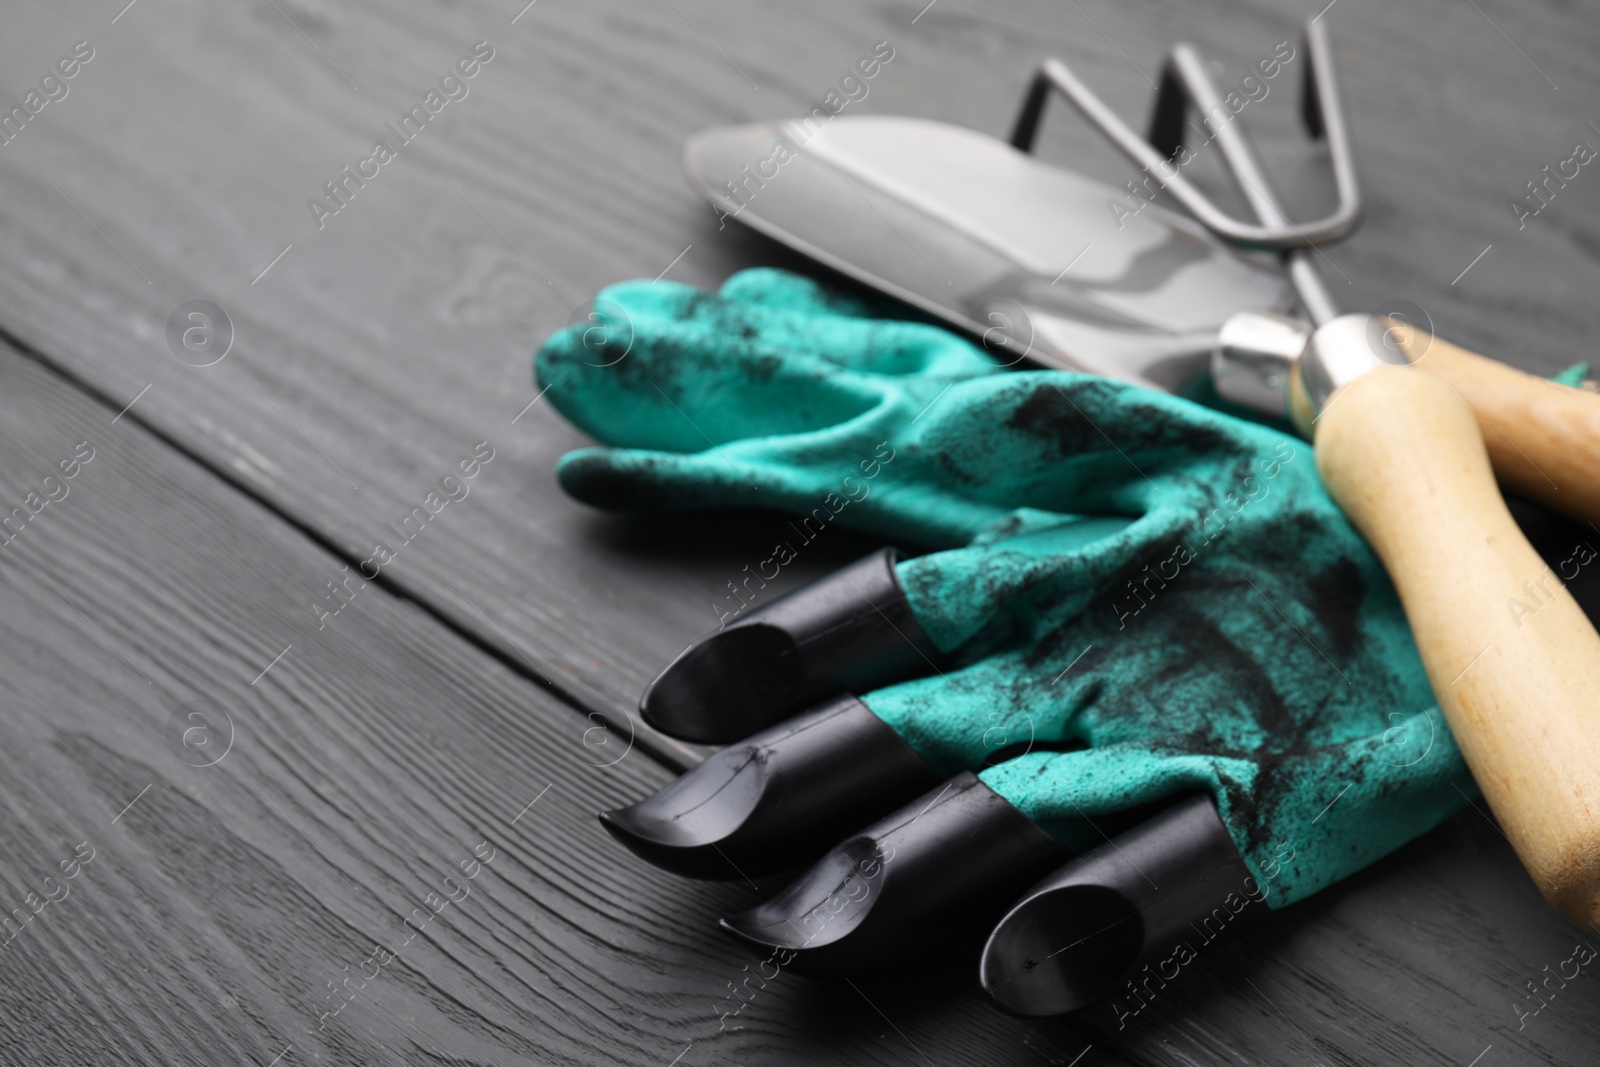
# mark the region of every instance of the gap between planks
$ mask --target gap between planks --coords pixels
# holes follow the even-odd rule
[[[401,601],[411,604],[439,625],[520,678],[525,679],[580,716],[599,715],[610,729],[625,731],[644,754],[671,772],[682,772],[702,760],[707,751],[638,730],[624,712],[621,720],[612,708],[588,706],[577,694],[546,677],[534,664],[457,621],[405,583],[381,571],[369,583]],[[127,418],[169,448],[188,459],[283,522],[339,562],[357,568],[362,559],[305,519],[297,516],[214,458],[192,447],[156,423],[124,407],[117,418]],[[88,396],[108,412],[118,412],[119,404],[106,391],[0,324],[0,341],[83,395]]]

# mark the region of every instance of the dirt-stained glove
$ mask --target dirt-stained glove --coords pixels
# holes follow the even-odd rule
[[[984,983],[1013,1010],[1062,1010],[1105,992],[1140,963],[1166,953],[1191,920],[1237,914],[1253,901],[1280,908],[1343,878],[1432,827],[1476,792],[1434,703],[1396,595],[1376,558],[1322,489],[1308,446],[1285,433],[1131,385],[1079,374],[1008,371],[970,343],[932,326],[886,319],[791,274],[747,270],[714,295],[666,283],[616,285],[597,301],[596,323],[556,334],[539,354],[536,376],[565,416],[609,446],[564,456],[559,478],[573,495],[602,507],[636,509],[760,507],[795,513],[797,534],[834,522],[938,551],[905,560],[888,551],[734,620],[692,646],[651,685],[641,709],[657,728],[692,739],[736,742],[650,799],[607,815],[608,828],[642,856],[680,872],[718,877],[788,867],[829,851],[783,895],[725,923],[739,935],[826,967],[890,960],[936,912],[957,906],[989,922],[1035,878],[1080,855],[1026,897],[988,944]]]

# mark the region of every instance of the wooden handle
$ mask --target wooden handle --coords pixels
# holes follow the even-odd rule
[[[1393,331],[1415,366],[1457,388],[1473,409],[1497,476],[1506,487],[1578,519],[1600,525],[1600,393],[1559,384],[1474,353],[1436,337],[1400,326]]]
[[[1384,561],[1402,600],[1436,696],[1468,765],[1512,844],[1548,900],[1569,920],[1590,927],[1600,915],[1600,637],[1557,577],[1531,548],[1503,504],[1473,412],[1455,389],[1433,376],[1391,365],[1369,371],[1335,393],[1316,424],[1316,463],[1330,492]]]

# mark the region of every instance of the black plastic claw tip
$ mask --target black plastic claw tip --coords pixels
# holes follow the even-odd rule
[[[698,878],[742,878],[789,868],[808,862],[846,832],[901,805],[938,783],[938,777],[898,734],[855,698],[846,695],[718,752],[645,801],[599,816],[608,831],[635,853],[660,868]]]
[[[895,965],[922,951],[948,949],[950,927],[941,920],[958,910],[965,919],[988,922],[1032,879],[1067,856],[1064,847],[970,773],[964,773],[833,848],[777,897],[747,912],[722,921],[721,926],[765,954],[781,949],[792,952],[792,966],[803,972],[820,973]]]
[[[1183,942],[1205,943],[1225,930],[1231,932],[1265,911],[1264,894],[1241,859],[1209,795],[1185,800],[1060,868],[1026,893],[995,927],[981,955],[980,982],[999,1007],[1018,1016],[1049,1016],[1079,1010],[1113,993],[1142,966],[1159,968]]]
[[[925,671],[936,651],[911,614],[895,571],[896,551],[885,549],[783,597],[700,639],[677,657],[646,689],[639,707],[644,720],[665,734],[689,741],[718,744],[740,740],[838,692],[863,692]]]

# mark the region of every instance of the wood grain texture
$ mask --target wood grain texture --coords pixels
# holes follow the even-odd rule
[[[142,0],[115,21],[87,0],[13,10],[0,50],[11,99],[76,39],[90,39],[97,56],[0,156],[6,245],[0,256],[0,324],[124,404],[150,386],[132,411],[351,554],[365,554],[475,440],[492,440],[500,455],[467,502],[408,550],[389,578],[587,704],[619,717],[655,670],[717,619],[712,608],[745,562],[766,557],[779,523],[743,517],[642,524],[596,515],[563,498],[551,482],[555,458],[582,441],[544,402],[535,403],[527,365],[533,348],[605,283],[640,275],[714,284],[740,265],[793,261],[697,204],[677,173],[682,140],[702,127],[808,110],[877,39],[897,48],[859,110],[936,117],[1001,135],[1033,67],[1048,54],[1065,57],[1126,116],[1144,114],[1161,57],[1178,36],[1222,62],[1230,86],[1308,17],[1298,4],[1087,4],[1080,13],[1043,0],[879,4],[545,3],[244,2]],[[1587,352],[1591,322],[1583,295],[1600,283],[1600,235],[1587,232],[1600,192],[1586,169],[1520,230],[1507,200],[1585,135],[1600,27],[1554,3],[1465,7],[1432,0],[1402,10],[1346,4],[1329,11],[1370,200],[1369,224],[1318,261],[1353,311],[1402,297],[1421,305],[1439,332],[1542,371]],[[480,37],[497,50],[470,86],[319,231],[305,206]],[[212,298],[233,316],[235,349],[215,367],[189,368],[167,351],[164,323],[179,304]],[[1242,114],[1271,161],[1299,151],[1291,69]],[[1040,151],[1121,186],[1128,165],[1064,115],[1049,122]],[[787,568],[773,595],[874,547],[832,537]],[[1191,167],[1203,183],[1217,164],[1204,156]]]
[[[488,834],[506,858],[332,1025],[336,1036],[285,1054],[338,1062],[759,1062],[1074,1063],[1194,1065],[1233,1062],[1584,1062],[1597,1037],[1590,975],[1534,1002],[1527,989],[1571,956],[1574,934],[1544,907],[1496,828],[1470,810],[1408,850],[1202,958],[1133,1020],[1103,1006],[1071,1022],[1017,1023],[972,998],[968,965],[825,984],[783,975],[718,1033],[744,959],[710,933],[709,920],[756,892],[667,879],[608,846],[589,813],[657,786],[666,772],[633,755],[604,773],[588,766],[587,711],[619,715],[663,662],[715,620],[710,606],[745,562],[764,557],[779,520],[752,515],[646,522],[593,515],[560,496],[549,474],[557,455],[584,440],[533,398],[527,358],[601,284],[644,275],[714,284],[738,266],[795,261],[713,216],[685,192],[676,168],[682,139],[705,125],[783,116],[810,107],[876,39],[898,49],[861,110],[933,116],[1003,135],[1034,64],[1053,53],[1071,62],[1127,116],[1143,114],[1162,53],[1186,36],[1239,76],[1314,11],[1274,4],[997,4],[559,3],[452,3],[142,0],[122,13],[68,0],[13,7],[0,40],[0,99],[17,102],[55,57],[87,38],[97,55],[0,155],[0,326],[111,404],[95,406],[5,358],[0,485],[14,495],[82,438],[61,430],[110,420],[133,443],[99,456],[0,560],[7,701],[0,703],[0,878],[18,901],[82,839],[107,842],[71,890],[0,954],[1,1059],[29,1063],[268,1063],[315,1019],[331,980]],[[1600,28],[1556,3],[1460,8],[1432,0],[1403,9],[1341,4],[1330,11],[1373,210],[1358,238],[1326,253],[1353,309],[1404,296],[1424,306],[1438,331],[1542,373],[1587,354],[1600,236],[1587,230],[1600,190],[1587,169],[1520,231],[1505,201],[1583,134]],[[343,562],[273,517],[275,511],[347,557],[363,554],[479,439],[498,451],[473,488],[323,632],[309,604]],[[304,204],[481,37],[498,52],[459,100],[320,231]],[[184,766],[161,734],[174,705],[204,694],[239,709],[240,747],[214,769]],[[191,368],[168,352],[164,326],[174,307],[199,297],[225,306],[238,336],[221,364]],[[1063,120],[1046,130],[1041,150],[1119,185],[1132,174],[1084,131]],[[1292,94],[1284,81],[1244,116],[1280,165],[1293,144]],[[774,595],[874,547],[834,530],[772,585]],[[140,422],[271,507],[245,501],[142,433]],[[404,598],[409,596],[501,653],[485,657]],[[1583,533],[1552,522],[1545,547],[1564,554]],[[92,626],[41,580],[46,574],[95,621]],[[297,646],[253,687],[248,682],[291,641]],[[509,820],[546,783],[553,787],[520,822]]]
[[[362,615],[320,632],[301,615],[296,592],[339,572],[339,562],[192,463],[9,350],[0,349],[0,500],[22,502],[81,441],[95,453],[0,553],[0,900],[17,915],[0,952],[0,1062],[36,1065],[271,1063],[292,1063],[647,1064],[733,1062],[923,1063],[912,1043],[950,1062],[1069,1060],[1088,1044],[1070,1024],[1028,1025],[993,1012],[955,968],[930,980],[861,979],[858,991],[781,974],[724,1024],[749,959],[714,928],[714,918],[753,899],[751,887],[689,884],[643,867],[607,839],[592,813],[660,786],[669,775],[637,751],[621,759],[584,739],[588,723],[406,603],[374,589]],[[216,728],[211,751],[174,742],[175,709],[205,697],[230,715],[231,747]],[[67,881],[59,867],[83,841],[94,855]],[[31,912],[26,895],[60,897]],[[1106,1050],[1089,1062],[1122,1063]],[[351,990],[332,1000],[329,981]]]
[[[1430,335],[1399,331],[1413,365],[1453,386],[1471,406],[1501,485],[1589,523],[1600,522],[1600,484],[1594,473],[1600,470],[1600,395],[1591,388],[1572,388],[1510,367]]]

